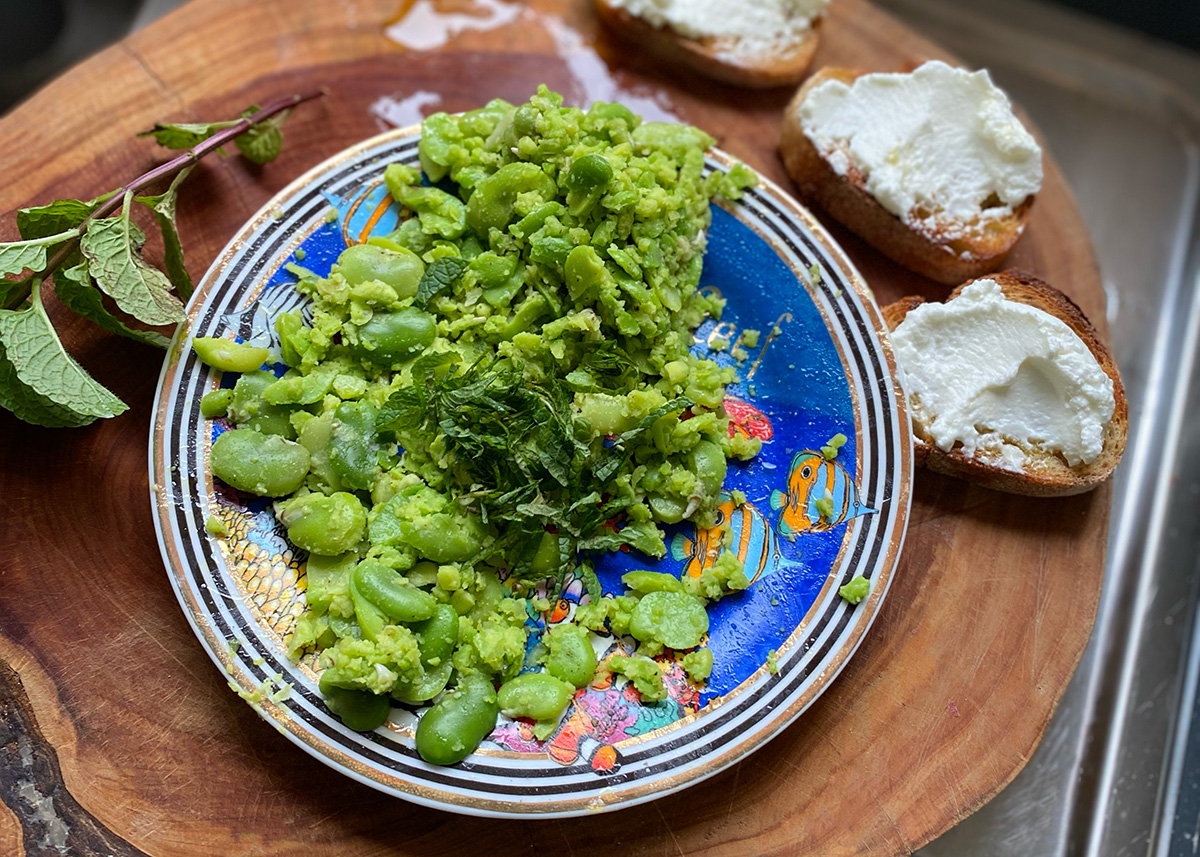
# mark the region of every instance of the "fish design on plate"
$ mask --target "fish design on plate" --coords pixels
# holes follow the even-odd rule
[[[339,228],[346,246],[366,243],[370,237],[389,234],[397,228],[403,219],[401,207],[395,203],[385,183],[381,180],[370,184],[351,195],[340,198],[325,193],[326,198],[335,209]]]
[[[786,537],[809,532],[825,532],[850,519],[878,511],[860,503],[856,484],[844,467],[835,460],[827,458],[821,451],[804,450],[796,453],[791,462],[786,492],[778,490],[772,491],[770,502],[772,510],[779,511],[778,531]]]
[[[681,532],[674,536],[671,543],[671,554],[674,559],[685,562],[685,573],[692,577],[700,577],[704,570],[713,566],[723,550],[729,550],[743,563],[746,576],[753,583],[776,569],[780,562],[780,552],[777,538],[764,514],[749,502],[737,503],[729,492],[722,492],[715,525],[710,528],[695,527],[691,535]]]

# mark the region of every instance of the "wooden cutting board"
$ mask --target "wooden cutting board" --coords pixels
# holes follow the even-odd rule
[[[81,430],[39,430],[0,413],[0,660],[0,854],[307,855],[588,853],[593,854],[817,855],[909,853],[973,811],[1011,780],[1033,751],[1090,635],[1102,577],[1110,489],[1063,500],[1019,499],[918,471],[905,554],[882,614],[845,672],[807,713],[763,750],[703,784],[643,806],[583,820],[510,822],[460,817],[388,798],[331,771],[287,742],[233,694],[194,638],[167,582],[152,528],[147,483],[147,434],[161,353],[99,332],[54,306],[51,312],[73,354],[132,406],[127,415]],[[289,119],[283,157],[260,169],[234,157],[206,162],[185,188],[180,213],[190,269],[197,279],[231,235],[263,202],[301,172],[392,121],[409,123],[432,111],[469,109],[497,96],[520,102],[542,81],[573,101],[622,100],[654,118],[672,114],[716,134],[723,147],[788,188],[775,148],[786,91],[749,93],[694,79],[605,40],[586,0],[436,2],[380,0],[198,0],[84,63],[0,121],[2,240],[15,237],[12,210],[60,197],[86,198],[118,185],[164,156],[136,133],[159,121],[231,118],[249,104],[322,85],[331,93]],[[1087,234],[1060,172],[1048,161],[1046,182],[1012,262],[1061,287],[1102,327],[1104,299]],[[896,71],[945,54],[863,0],[834,0],[816,63]],[[844,231],[832,226],[883,304],[912,292],[940,299],[948,290],[901,271]]]

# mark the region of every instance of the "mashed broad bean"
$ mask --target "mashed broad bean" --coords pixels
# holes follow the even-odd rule
[[[532,718],[545,735],[598,666],[586,629],[635,637],[638,654],[610,659],[605,668],[625,674],[648,700],[666,695],[654,656],[669,646],[688,653],[683,663],[697,681],[712,671],[712,653],[700,646],[708,627],[705,603],[748,585],[739,563],[729,554],[696,582],[643,571],[626,576],[628,593],[603,597],[591,565],[595,555],[627,546],[659,558],[666,553],[661,525],[686,520],[713,527],[728,457],[755,455],[757,446],[731,441],[722,401],[734,371],[692,353],[693,331],[705,317],[721,315],[722,299],[697,290],[713,196],[735,197],[755,180],[744,167],[704,176],[704,153],[714,140],[691,126],[645,123],[619,104],[567,109],[544,87],[524,105],[496,101],[460,116],[437,114],[424,121],[419,153],[422,172],[394,163],[384,172],[389,193],[411,213],[391,235],[346,249],[325,278],[299,269],[299,289],[313,301],[311,325],[294,312],[278,318],[283,378],[247,365],[232,393],[205,407],[237,427],[218,440],[212,459],[215,476],[242,490],[279,497],[275,512],[296,544],[309,551],[307,608],[289,641],[294,655],[317,649],[329,707],[354,729],[374,729],[387,718],[391,703],[430,703],[417,726],[417,750],[430,762],[449,764],[466,757],[492,729],[499,711]],[[575,576],[585,581],[591,598],[570,622],[547,632],[538,670],[527,670],[527,638],[546,602],[537,592],[549,580],[551,596]],[[246,352],[206,340],[197,352],[227,361]]]

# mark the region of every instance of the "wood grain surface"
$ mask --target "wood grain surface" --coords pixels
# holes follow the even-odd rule
[[[53,317],[74,355],[132,406],[127,415],[80,430],[34,429],[0,411],[0,660],[0,748],[0,853],[79,855],[384,855],[518,854],[895,855],[912,851],[973,811],[1011,780],[1033,751],[1090,635],[1102,574],[1110,490],[1062,500],[1036,500],[998,494],[918,471],[906,550],[883,612],[845,672],[807,713],[763,750],[706,783],[643,806],[581,820],[507,822],[466,818],[389,799],[330,770],[288,743],[233,694],[194,638],[167,582],[152,528],[147,482],[147,433],[162,352],[110,336],[52,306]],[[88,199],[164,158],[136,133],[160,119],[195,120],[232,117],[249,103],[325,85],[331,93],[289,119],[283,157],[260,169],[233,157],[205,162],[182,192],[181,228],[191,271],[197,278],[243,221],[297,174],[393,121],[416,121],[423,112],[472,108],[495,96],[521,101],[542,81],[574,101],[622,99],[638,109],[691,121],[718,136],[723,147],[788,188],[776,151],[781,111],[791,92],[745,92],[685,76],[604,37],[586,0],[397,3],[392,0],[194,0],[191,4],[71,71],[0,121],[1,239],[14,238],[13,209],[65,196]],[[1012,262],[1061,288],[1102,326],[1103,296],[1087,234],[1059,171],[1049,162],[1046,182]],[[816,62],[895,71],[944,54],[862,0],[835,0]],[[938,299],[949,290],[905,273],[837,226],[832,227],[883,304],[910,293]],[[450,34],[420,20],[458,27]]]

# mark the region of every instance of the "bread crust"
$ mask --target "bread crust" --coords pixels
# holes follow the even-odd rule
[[[695,39],[684,37],[668,27],[656,27],[623,9],[615,7],[607,0],[595,0],[595,8],[602,21],[624,42],[633,44],[672,64],[727,84],[745,88],[766,89],[799,84],[807,72],[819,43],[819,26],[822,18],[817,18],[803,38],[780,56],[733,56],[721,51],[720,41],[711,38]]]
[[[834,218],[893,260],[907,268],[944,284],[951,285],[998,269],[1021,235],[1035,197],[1028,197],[1008,215],[989,224],[986,231],[955,238],[939,240],[913,228],[886,209],[866,190],[863,176],[852,169],[850,175],[840,176],[804,132],[799,116],[800,106],[812,89],[829,79],[850,83],[867,72],[855,69],[825,67],[813,74],[794,96],[785,111],[779,150],[786,169],[805,199],[816,204]]]
[[[941,450],[928,434],[913,426],[915,458],[917,463],[937,472],[967,480],[992,489],[1029,496],[1068,496],[1092,490],[1111,476],[1123,453],[1128,433],[1128,403],[1117,365],[1090,322],[1082,312],[1065,294],[1024,271],[1012,269],[987,276],[999,285],[1006,299],[1036,307],[1062,320],[1077,334],[1112,381],[1115,404],[1113,415],[1104,430],[1102,452],[1093,462],[1070,466],[1058,455],[1046,454],[1033,459],[1019,474],[968,456],[959,443],[948,452]],[[889,331],[894,330],[912,310],[925,302],[921,297],[908,297],[884,307],[882,313]],[[972,280],[957,287],[946,301],[955,299]]]

